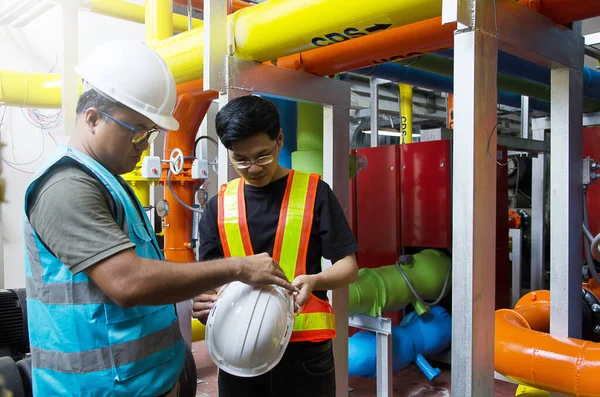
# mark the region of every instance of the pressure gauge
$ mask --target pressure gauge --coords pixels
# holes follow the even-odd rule
[[[155,208],[157,215],[162,218],[169,214],[169,205],[167,201],[165,200],[161,200],[156,203]]]

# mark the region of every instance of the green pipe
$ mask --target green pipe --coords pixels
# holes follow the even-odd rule
[[[429,311],[429,307],[418,300],[412,292],[395,264],[372,269],[368,268],[360,268],[358,280],[349,286],[349,314],[364,314],[375,317],[385,312],[400,310],[410,303],[419,315]],[[413,256],[413,263],[400,265],[415,290],[422,299],[429,302],[437,299],[441,294],[451,263],[451,259],[439,250],[427,249]],[[450,278],[445,293],[449,292],[451,284]]]
[[[539,83],[502,74],[498,74],[498,90],[503,91],[510,92],[549,102],[551,97],[550,87]],[[401,65],[449,77],[453,77],[453,61],[452,59],[436,55],[426,54],[410,59],[394,61]],[[594,112],[600,110],[600,101],[584,97],[583,100],[584,111],[589,112]]]

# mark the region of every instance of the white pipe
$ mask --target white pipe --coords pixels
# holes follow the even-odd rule
[[[42,1],[24,13],[9,25],[14,28],[20,28],[25,26],[35,19],[42,15],[54,7],[55,5],[46,1]]]
[[[0,11],[0,25],[4,24],[8,24],[14,21],[20,14],[24,12],[29,8],[34,6],[37,0],[26,0],[22,2],[16,2],[10,3],[4,6]]]

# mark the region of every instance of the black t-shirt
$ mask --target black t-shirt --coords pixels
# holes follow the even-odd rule
[[[313,221],[309,242],[306,263],[306,274],[316,274],[321,272],[321,257],[328,259],[333,263],[345,257],[358,251],[358,246],[340,205],[331,188],[324,182],[319,179],[315,203]],[[245,196],[247,220],[252,246],[256,254],[265,252],[272,255],[281,206],[289,176],[285,176],[264,187],[259,188],[245,184]],[[201,261],[224,257],[218,229],[218,195],[210,199],[199,223],[200,237],[199,257]],[[315,295],[322,299],[326,299],[326,291],[314,291]]]

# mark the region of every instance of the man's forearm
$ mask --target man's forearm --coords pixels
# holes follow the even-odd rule
[[[231,258],[227,259],[218,259],[213,261],[189,263],[180,263],[143,259],[143,265],[138,278],[132,282],[136,284],[134,288],[136,292],[133,305],[158,305],[178,302],[195,297],[201,293],[219,287],[236,279],[236,269],[233,265],[236,259]]]
[[[328,269],[314,276],[316,281],[314,290],[333,290],[347,285],[357,280],[358,269],[356,260],[354,255],[349,255],[336,262]]]

